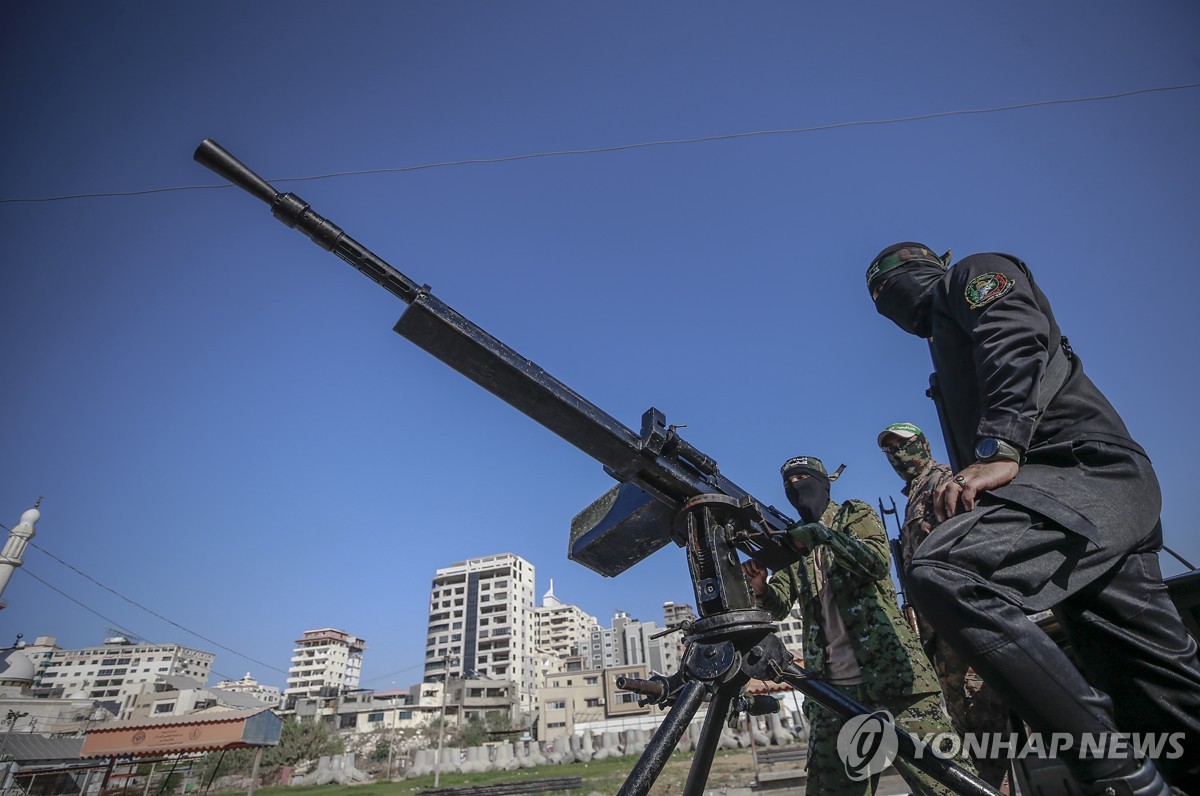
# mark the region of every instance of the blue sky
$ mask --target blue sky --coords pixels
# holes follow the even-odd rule
[[[420,680],[429,582],[436,568],[474,556],[512,551],[536,564],[539,595],[553,576],[557,594],[608,622],[616,609],[659,622],[664,600],[694,602],[682,552],[670,546],[611,581],[565,559],[569,519],[613,483],[590,459],[391,332],[404,305],[272,218],[262,203],[233,188],[0,206],[4,332],[0,339],[0,522],[10,526],[44,494],[37,545],[138,603],[241,654],[227,652],[137,608],[33,549],[5,595],[0,641],[54,634],[68,648],[99,643],[107,622],[39,582],[32,573],[139,636],[216,651],[216,671],[282,685],[293,640],[305,629],[334,625],[368,639],[363,684],[383,689]],[[901,496],[874,437],[889,421],[914,420],[941,443],[925,388],[929,353],[874,312],[862,281],[867,262],[883,245],[911,238],[957,254],[1007,250],[1028,262],[1080,356],[1158,466],[1168,544],[1198,562],[1191,473],[1196,377],[1192,264],[1200,247],[1200,88],[893,124],[281,184],[461,312],[632,428],[653,404],[743,487],[783,507],[777,466],[800,452],[849,465],[835,498]],[[218,183],[190,154],[211,136],[268,179],[912,116],[1200,83],[1200,8],[1191,2],[935,3],[367,3],[266,2],[251,4],[12,4],[0,35],[4,124],[0,200]]]

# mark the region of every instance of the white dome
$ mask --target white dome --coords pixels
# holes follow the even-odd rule
[[[17,650],[0,651],[0,681],[19,681],[32,683],[35,675],[35,666],[28,656]]]

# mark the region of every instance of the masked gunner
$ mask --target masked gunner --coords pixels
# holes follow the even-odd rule
[[[787,497],[802,519],[788,531],[791,544],[803,555],[799,561],[770,575],[752,560],[743,567],[759,604],[777,620],[785,617],[798,602],[804,628],[805,668],[864,705],[887,710],[900,728],[917,735],[954,733],[941,708],[937,679],[917,639],[900,612],[890,573],[890,553],[885,533],[875,511],[863,501],[849,500],[839,505],[830,499],[831,478],[819,458],[803,456],[787,460],[781,471]],[[878,774],[866,781],[851,781],[838,754],[836,740],[844,722],[809,699],[804,706],[811,729],[807,792],[827,796],[859,796],[876,792]],[[898,759],[894,762],[907,783],[918,793],[949,793],[946,789]]]

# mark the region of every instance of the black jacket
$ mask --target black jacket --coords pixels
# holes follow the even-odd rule
[[[1156,544],[1161,497],[1156,477],[1144,451],[1132,438],[1116,410],[1085,374],[1079,358],[1060,349],[1062,336],[1049,304],[1024,263],[1008,255],[992,253],[971,255],[953,266],[934,288],[931,349],[937,385],[934,395],[951,461],[957,472],[975,461],[974,446],[983,437],[999,437],[1026,453],[1015,481],[980,497],[980,509],[999,502],[1026,511],[1086,539],[1071,557],[1078,565],[1063,582],[1058,597],[1069,594],[1107,568],[1116,557],[1139,545]],[[1038,399],[1048,362],[1056,351],[1069,367],[1060,388],[1043,396],[1044,413],[1039,417]],[[956,518],[956,534],[966,533],[973,522],[970,515]],[[1043,608],[1053,603],[1051,594],[1046,593]]]
[[[1060,348],[1062,335],[1049,304],[1024,263],[1008,255],[992,253],[971,255],[953,266],[935,288],[931,350],[940,390],[939,410],[945,422],[951,459],[957,470],[975,461],[974,446],[980,439],[993,436],[1007,441],[1036,461],[1039,448],[1053,443],[1076,440],[1099,440],[1128,448],[1144,455],[1114,408],[1084,373],[1078,356],[1071,356],[1069,377],[1050,401],[1040,421],[1037,415],[1038,394],[1050,355],[1067,356]]]

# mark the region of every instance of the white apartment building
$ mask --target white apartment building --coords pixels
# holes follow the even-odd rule
[[[274,686],[262,685],[248,673],[240,680],[223,680],[218,683],[215,688],[234,693],[246,694],[272,707],[278,707],[283,699],[280,689]]]
[[[668,674],[678,670],[683,655],[685,635],[682,629],[661,638],[665,670],[662,674]],[[664,624],[666,628],[677,627],[682,624],[695,621],[697,617],[691,605],[667,601],[663,605],[663,614]]]
[[[796,660],[803,660],[803,626],[799,606],[795,605],[786,619],[774,622],[780,627],[776,635]]]
[[[364,651],[366,647],[366,641],[340,629],[324,628],[304,632],[301,638],[296,640],[283,698],[294,703],[296,697],[334,695],[359,686]]]
[[[534,568],[531,563],[513,554],[505,553],[467,560],[436,570],[431,587],[424,674],[424,682],[441,682],[448,675],[457,679],[467,677],[506,679],[517,683],[521,711],[532,712],[535,700],[535,681]]]
[[[539,655],[550,654],[562,659],[583,656],[588,666],[592,658],[587,654],[590,646],[591,628],[597,624],[597,619],[576,606],[562,603],[554,594],[553,580],[551,578],[549,590],[542,596],[542,604],[533,611],[535,626],[535,645]]]
[[[79,650],[65,650],[58,648],[53,637],[39,637],[30,650],[36,669],[33,689],[62,697],[118,703],[119,717],[124,718],[136,699],[147,688],[163,677],[182,676],[203,683],[208,680],[215,655],[178,645],[160,645],[134,642],[122,637],[107,638],[103,645]]]

